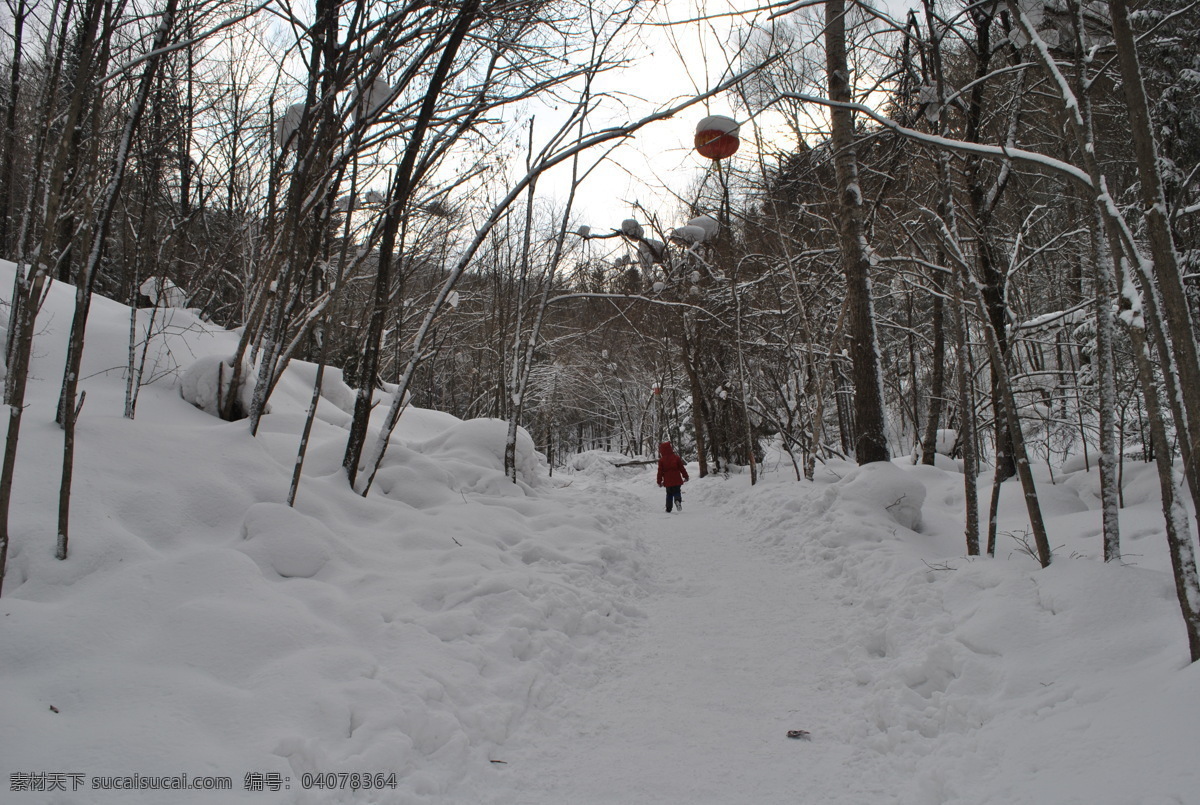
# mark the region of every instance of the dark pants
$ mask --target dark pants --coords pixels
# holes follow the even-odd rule
[[[681,509],[682,498],[681,493],[681,486],[668,486],[666,489],[666,512],[672,512],[673,501],[678,503]]]

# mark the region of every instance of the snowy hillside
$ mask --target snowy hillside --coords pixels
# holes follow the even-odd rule
[[[368,499],[353,494],[340,471],[352,392],[329,374],[295,509],[284,505],[314,368],[297,364],[276,394],[258,437],[196,409],[179,397],[181,369],[203,356],[227,354],[235,339],[176,309],[154,341],[135,420],[123,418],[129,310],[95,299],[83,370],[87,398],[79,424],[71,556],[53,558],[61,433],[53,421],[73,289],[55,286],[42,310],[19,462],[9,572],[0,601],[0,760],[6,803],[687,803],[1187,805],[1200,802],[1200,669],[1190,666],[1148,467],[1128,465],[1122,526],[1130,567],[1102,564],[1094,476],[1080,468],[1040,487],[1057,559],[1044,571],[1006,536],[995,560],[966,559],[962,545],[962,476],[953,467],[826,465],[815,483],[795,483],[786,464],[772,465],[756,487],[743,475],[695,480],[685,487],[685,512],[665,516],[651,469],[620,469],[596,454],[551,477],[525,436],[519,485],[502,477],[503,423],[410,409]],[[231,791],[100,790],[135,776],[177,778],[229,778]],[[1024,527],[1016,488],[1006,491],[1001,531],[1016,533]],[[0,289],[11,289],[12,266],[3,263]]]
[[[619,489],[584,498],[573,489],[554,490],[525,440],[526,483],[516,486],[502,477],[503,422],[471,421],[415,409],[406,414],[370,500],[352,494],[340,469],[350,391],[330,376],[295,510],[283,505],[311,385],[312,367],[299,366],[274,402],[259,439],[249,438],[245,423],[224,423],[181,400],[176,367],[232,348],[233,339],[177,309],[157,343],[155,382],[143,389],[135,421],[122,418],[128,309],[97,298],[85,357],[86,401],[79,428],[71,556],[63,563],[53,557],[61,434],[52,419],[73,289],[57,285],[46,303],[21,451],[9,573],[0,603],[0,765],[5,773],[81,772],[90,775],[212,775],[233,777],[233,794],[194,793],[189,801],[340,801],[327,792],[301,793],[301,774],[319,772],[385,772],[397,788],[344,794],[345,800],[390,802],[439,793],[465,768],[484,763],[528,709],[557,695],[565,668],[584,665],[602,643],[597,637],[637,620],[638,548],[621,524],[629,505]],[[28,802],[165,802],[160,791],[11,795]],[[288,795],[242,791],[246,773],[278,773],[292,778]],[[10,263],[0,285],[11,288]]]

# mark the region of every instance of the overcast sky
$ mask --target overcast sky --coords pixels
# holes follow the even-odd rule
[[[583,218],[596,229],[615,228],[624,217],[633,216],[637,201],[663,218],[663,226],[671,227],[684,222],[677,220],[679,203],[672,199],[672,192],[685,196],[711,163],[694,152],[692,142],[695,124],[707,114],[734,114],[727,101],[719,96],[672,119],[649,125],[622,146],[586,185],[584,196],[577,205]],[[740,22],[728,17],[705,24],[696,23],[670,27],[642,28],[635,46],[636,64],[606,78],[607,89],[626,93],[630,120],[705,90],[719,81],[726,68],[726,59],[715,37],[727,37],[731,26]],[[696,0],[658,2],[651,19],[666,23],[668,11],[675,20],[694,18],[700,12]],[[751,0],[708,0],[705,4],[710,14],[756,6]]]
[[[745,30],[751,19],[764,20],[758,0],[675,0],[657,3],[650,18],[659,23],[697,18],[705,12],[718,17],[708,22],[641,28],[634,48],[637,63],[606,78],[606,90],[627,93],[630,120],[712,87],[727,74],[728,57],[719,44],[730,37],[731,29]],[[672,194],[688,197],[712,162],[695,153],[692,141],[696,123],[707,114],[728,114],[741,122],[745,115],[737,113],[723,96],[706,101],[674,119],[651,124],[617,150],[608,164],[596,170],[576,204],[580,220],[599,230],[617,227],[623,218],[633,216],[636,201],[659,216],[665,229],[682,224],[679,201]],[[733,159],[734,163],[754,158],[751,128],[743,128],[743,148]],[[902,15],[910,0],[886,0],[880,4],[893,9],[893,15]],[[771,122],[766,114],[758,119],[770,136]],[[726,16],[732,12],[743,12],[744,17]]]

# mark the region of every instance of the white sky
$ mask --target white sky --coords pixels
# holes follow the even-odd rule
[[[678,204],[672,194],[686,195],[698,179],[712,163],[694,152],[692,142],[695,123],[707,114],[732,114],[727,100],[717,96],[673,119],[651,124],[617,149],[610,160],[591,176],[577,205],[580,219],[598,230],[615,228],[625,216],[645,217],[634,210],[638,202],[660,217],[665,228],[681,224]],[[720,80],[726,58],[718,46],[717,35],[724,36],[737,21],[729,17],[704,26],[697,24],[676,27],[642,28],[635,49],[636,64],[608,77],[613,90],[629,93],[629,119],[634,119],[709,88]],[[702,4],[713,14],[758,6],[751,0],[691,0],[670,3],[670,15],[677,20],[696,16]],[[652,19],[666,21],[668,4],[663,2],[653,12]]]
[[[645,221],[645,216],[635,212],[637,202],[658,216],[664,229],[683,224],[682,204],[675,195],[687,197],[712,163],[694,152],[692,141],[695,123],[708,114],[727,114],[741,120],[725,96],[714,97],[673,119],[651,124],[615,151],[612,159],[594,172],[576,202],[577,219],[599,231],[617,227],[623,218],[633,216]],[[736,28],[745,28],[753,18],[764,19],[759,0],[675,0],[658,3],[650,18],[658,21],[694,19],[706,13],[719,16],[741,11],[744,17],[726,16],[704,23],[641,28],[635,48],[637,63],[608,77],[612,91],[627,92],[630,96],[627,120],[633,119],[703,91],[718,83],[725,74],[728,57],[719,44]],[[741,151],[731,161],[747,160],[755,154],[748,127],[743,126]],[[882,4],[901,16],[910,3],[906,0],[883,0]],[[758,122],[770,130],[765,114]]]

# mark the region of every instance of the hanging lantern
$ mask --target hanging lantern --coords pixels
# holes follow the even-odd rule
[[[734,119],[721,115],[711,115],[701,120],[696,129],[694,141],[696,150],[703,156],[716,161],[730,157],[738,150],[740,143],[738,135],[740,127]]]

